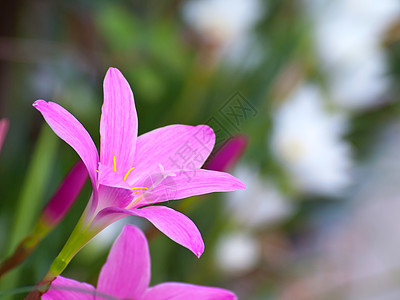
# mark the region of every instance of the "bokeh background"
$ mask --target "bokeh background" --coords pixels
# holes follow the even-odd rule
[[[211,125],[217,134],[217,147],[225,145],[239,136],[247,141],[243,154],[229,166],[229,171],[246,183],[246,191],[217,194],[170,202],[168,205],[188,214],[198,226],[206,242],[206,251],[199,261],[192,253],[155,231],[143,220],[128,217],[103,232],[79,253],[64,273],[69,278],[94,283],[113,241],[125,223],[136,223],[149,235],[152,265],[152,284],[167,281],[179,281],[229,288],[244,300],[273,299],[400,299],[400,104],[400,2],[396,0],[191,0],[184,1],[17,0],[0,2],[0,118],[9,118],[10,126],[0,157],[0,258],[4,259],[31,229],[42,208],[78,157],[72,149],[54,135],[31,104],[37,99],[53,100],[65,107],[83,123],[98,145],[103,78],[109,66],[121,69],[133,89],[139,118],[139,134],[173,123]],[[73,208],[60,225],[40,245],[27,261],[0,282],[2,292],[34,284],[41,279],[74,227],[90,195],[90,187],[88,183]]]

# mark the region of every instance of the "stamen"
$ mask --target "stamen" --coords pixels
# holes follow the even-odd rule
[[[146,187],[135,187],[131,188],[132,190],[139,189],[143,189],[148,190],[148,188]],[[130,204],[126,207],[130,207],[134,204],[131,204],[134,203],[136,203],[138,199],[135,200],[131,202],[133,203]],[[133,195],[140,193],[138,192],[140,191],[136,191],[131,194]],[[140,197],[139,198],[140,200]]]
[[[146,187],[135,187],[131,188],[132,190],[137,189],[144,189],[148,190],[148,188]]]
[[[113,162],[114,168],[114,172],[116,172],[116,158],[117,157],[113,156]]]
[[[97,173],[99,173],[99,170],[96,170]]]
[[[124,181],[125,181],[130,173],[134,168],[135,167],[133,167],[129,169],[124,177]]]

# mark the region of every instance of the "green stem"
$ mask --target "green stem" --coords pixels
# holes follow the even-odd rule
[[[97,234],[97,231],[89,228],[91,223],[87,223],[87,215],[85,210],[70,236],[61,251],[58,255],[54,260],[50,267],[48,272],[45,276],[32,290],[25,299],[28,300],[36,300],[40,299],[41,295],[47,292],[50,287],[51,282],[55,280],[57,276],[61,274],[65,269],[73,258],[79,251],[83,247]]]
[[[94,234],[90,231],[88,231],[88,225],[84,226],[86,217],[84,213],[61,251],[51,265],[48,273],[45,277],[45,279],[55,277],[61,274],[67,266],[72,259],[83,246],[93,238]]]

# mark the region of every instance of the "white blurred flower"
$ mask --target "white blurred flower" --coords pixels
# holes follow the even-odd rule
[[[222,52],[232,48],[243,48],[244,41],[247,41],[252,29],[256,23],[262,16],[264,8],[259,0],[191,0],[184,3],[182,10],[183,17],[186,23],[202,36],[205,42],[215,46]]]
[[[375,106],[388,100],[383,95],[388,89],[390,84],[389,79],[386,75],[387,69],[383,52],[377,51],[365,57],[358,64],[355,59],[353,62],[343,66],[343,67],[330,77],[330,81],[332,93],[332,97],[336,103],[343,107],[354,109]]]
[[[375,148],[373,152],[368,154],[369,159],[359,172],[358,184],[345,210],[335,217],[336,221],[319,227],[319,232],[314,241],[309,240],[307,245],[309,252],[300,253],[298,260],[307,263],[299,277],[300,284],[313,295],[306,299],[350,299],[354,300],[377,299],[400,299],[400,292],[398,284],[398,276],[400,268],[400,229],[399,222],[400,200],[400,162],[399,158],[400,140],[400,122],[387,127],[384,132],[374,142]],[[284,287],[285,292],[291,288]]]
[[[260,255],[261,253],[259,244],[255,237],[246,232],[236,232],[228,234],[221,235],[216,245],[215,260],[216,264],[220,270],[226,273],[232,274],[237,276],[252,270],[260,259]]]
[[[300,190],[311,193],[333,195],[340,193],[350,182],[350,172],[351,162],[349,145],[342,138],[345,132],[347,123],[346,118],[342,115],[331,113],[325,110],[322,101],[322,96],[316,86],[310,85],[301,85],[280,108],[274,116],[274,127],[271,139],[272,151],[292,176],[294,182]]]
[[[387,71],[383,50],[381,48],[381,38],[387,28],[395,19],[400,17],[400,0],[338,0],[334,1],[322,0],[306,0],[307,7],[310,11],[314,20],[315,36],[317,51],[327,72],[331,86],[333,98],[340,106],[352,109],[360,109],[376,105],[384,101],[382,97],[389,86],[390,82],[386,75]]]
[[[275,224],[287,218],[293,213],[294,209],[292,202],[286,199],[272,182],[266,179],[262,179],[258,171],[250,168],[244,165],[240,165],[236,169],[234,173],[238,178],[241,178],[246,185],[246,189],[232,193],[226,193],[225,207],[228,214],[237,223],[242,227],[256,228]]]

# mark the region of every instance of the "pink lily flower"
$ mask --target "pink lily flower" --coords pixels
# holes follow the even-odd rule
[[[104,85],[104,100],[100,125],[100,159],[93,140],[80,122],[70,113],[56,103],[38,100],[32,105],[41,112],[46,121],[58,136],[70,145],[77,153],[85,164],[93,186],[93,193],[84,214],[84,219],[80,225],[86,236],[85,242],[72,237],[70,242],[77,251],[96,234],[110,224],[128,215],[133,215],[145,218],[171,239],[189,249],[198,257],[204,252],[204,245],[201,235],[195,224],[186,216],[168,207],[152,204],[213,192],[231,191],[246,188],[241,181],[226,173],[201,169],[204,162],[211,152],[215,142],[214,132],[206,125],[193,126],[183,125],[173,125],[162,127],[137,137],[137,117],[133,94],[128,83],[118,69],[110,68],[105,76]],[[189,164],[181,165],[182,157],[187,158],[189,153],[192,157]],[[66,250],[67,261],[76,253],[71,250]]]
[[[194,300],[232,300],[237,299],[234,293],[227,290],[219,288],[194,285],[185,283],[168,282],[149,287],[151,273],[150,264],[150,255],[147,241],[143,233],[136,227],[132,225],[126,225],[112,247],[106,261],[101,270],[96,288],[89,284],[80,282],[59,276],[53,281],[49,290],[42,297],[43,300],[53,300],[76,299],[86,300],[113,299],[156,300],[185,300],[189,299]]]
[[[1,119],[0,122],[0,153],[6,135],[8,130],[9,125],[9,121],[6,119]]]

